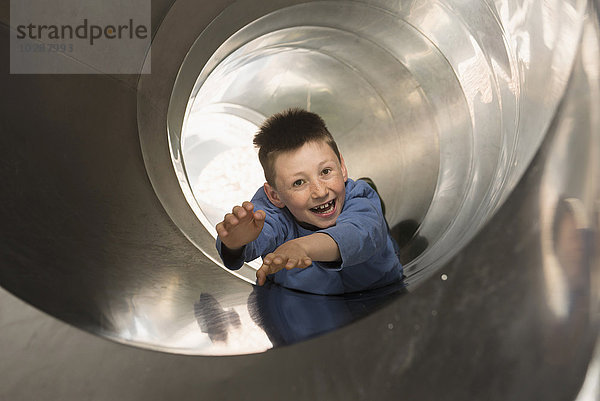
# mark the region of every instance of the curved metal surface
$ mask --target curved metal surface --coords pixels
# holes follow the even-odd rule
[[[3,187],[0,285],[38,309],[34,309],[2,290],[0,308],[0,397],[10,399],[189,399],[276,398],[303,399],[473,399],[598,399],[598,348],[600,184],[600,143],[597,107],[600,102],[598,17],[592,5],[581,2],[390,2],[318,2],[294,6],[293,1],[201,4],[179,0],[166,12],[168,3],[153,5],[153,21],[163,20],[153,39],[153,74],[134,83],[126,77],[94,76],[14,76],[1,64],[4,101],[0,123],[0,171]],[[219,268],[210,253],[211,238],[185,196],[176,173],[166,131],[179,137],[190,98],[197,100],[203,89],[193,90],[200,68],[212,59],[205,72],[235,73],[228,63],[250,49],[289,41],[287,22],[310,17],[331,29],[364,15],[364,26],[353,24],[357,43],[376,42],[383,60],[392,53],[406,85],[420,85],[416,107],[432,113],[424,123],[437,129],[424,143],[435,143],[434,163],[422,169],[426,178],[437,168],[434,191],[428,181],[413,191],[397,187],[421,173],[415,166],[405,178],[371,153],[369,166],[362,166],[358,153],[370,141],[350,130],[342,151],[357,159],[358,173],[369,170],[383,185],[396,223],[414,216],[431,246],[411,264],[411,290],[407,295],[394,288],[349,297],[317,297],[276,288],[256,289]],[[382,74],[349,53],[334,45],[329,50],[369,83]],[[428,50],[412,53],[399,50],[390,29],[413,33]],[[292,31],[305,46],[324,52],[318,29]],[[237,103],[247,89],[236,89],[217,99],[206,104]],[[399,105],[390,101],[389,85],[383,79],[372,86],[386,104]],[[259,352],[281,345],[289,345],[258,354],[225,358],[181,354],[221,355]],[[331,20],[325,11],[336,4],[346,12]],[[416,118],[405,132],[404,142],[420,130]],[[340,74],[333,89],[343,91],[349,85]],[[348,132],[348,118],[339,118],[339,132]],[[8,19],[2,18],[1,35],[8,38]],[[386,18],[397,19],[401,27],[389,28]],[[412,207],[401,213],[403,196]],[[297,49],[282,54],[295,60]],[[269,21],[282,25],[275,34]],[[8,39],[0,49],[8,55]],[[347,34],[335,33],[342,44]],[[308,60],[319,65],[319,54]]]

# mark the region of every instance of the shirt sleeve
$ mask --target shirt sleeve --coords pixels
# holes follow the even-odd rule
[[[340,270],[348,266],[357,265],[369,260],[379,251],[385,248],[387,239],[387,228],[377,193],[365,183],[357,182],[350,196],[345,201],[342,212],[338,218],[336,225],[319,231],[328,234],[337,243],[341,257],[341,263],[337,265],[320,263],[320,266],[329,270]]]

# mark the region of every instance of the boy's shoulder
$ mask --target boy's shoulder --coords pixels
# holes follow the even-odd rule
[[[264,210],[266,208],[274,212],[279,211],[277,207],[271,203],[266,194],[263,186],[260,186],[251,199],[251,201],[254,205],[256,209],[260,209]]]
[[[348,179],[346,186],[345,204],[341,214],[342,215],[357,213],[361,213],[370,210],[377,209],[379,213],[383,214],[380,198],[375,190],[366,182],[360,179],[355,181],[350,179]]]
[[[287,210],[287,208],[280,208],[274,205],[269,199],[262,185],[256,192],[252,198],[251,202],[254,206],[254,210],[263,210],[266,214],[272,218],[274,217],[278,220],[284,221],[293,220],[292,216]]]
[[[369,184],[364,181],[359,179],[355,181],[349,178],[347,179],[346,186],[346,199],[362,198],[371,199],[376,198],[377,194],[373,188]]]

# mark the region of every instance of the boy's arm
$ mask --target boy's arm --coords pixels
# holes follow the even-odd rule
[[[244,202],[242,206],[247,214],[242,213],[239,206],[233,208],[232,212],[233,216],[226,215],[223,221],[217,225],[217,232],[216,247],[224,264],[228,269],[237,270],[247,261],[253,260],[266,253],[275,250],[278,243],[282,243],[286,235],[285,223],[280,220],[277,209],[265,201],[266,195],[262,200],[260,189],[250,202]],[[234,231],[231,227],[243,223],[246,219],[255,219],[255,225],[262,226],[260,231],[236,243],[232,240]],[[250,239],[254,239],[240,247],[236,246]],[[250,232],[255,229],[250,224]],[[241,236],[237,236],[238,241]],[[239,225],[236,228],[243,227]]]
[[[308,257],[309,257],[313,260],[323,262],[334,262],[340,260],[340,252],[337,243],[327,234],[319,232],[292,240],[295,241],[306,251]]]
[[[266,280],[267,275],[275,273],[283,269],[302,268],[310,266],[313,260],[324,262],[340,261],[340,253],[337,243],[328,235],[324,233],[315,233],[310,235],[294,239],[286,242],[277,248],[274,252],[270,253],[263,258],[263,264],[257,272],[258,285],[263,285]]]
[[[232,209],[232,213],[226,214],[222,222],[217,224],[216,229],[218,235],[216,245],[225,266],[230,269],[237,270],[243,265],[245,248],[247,244],[255,240],[260,234],[264,226],[266,214],[261,210],[254,212],[254,205],[250,202],[245,202],[240,206],[236,206]]]
[[[217,248],[219,252],[224,265],[230,269],[235,270],[239,269],[243,265],[244,261],[244,254],[245,246],[236,250],[231,250],[217,238]]]

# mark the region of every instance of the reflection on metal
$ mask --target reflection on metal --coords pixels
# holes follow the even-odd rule
[[[0,110],[0,177],[3,187],[0,215],[0,285],[48,314],[29,320],[0,313],[0,344],[20,344],[19,352],[0,347],[1,369],[0,398],[21,399],[48,388],[48,381],[66,386],[53,399],[83,399],[94,393],[103,399],[182,399],[182,390],[214,399],[256,394],[264,398],[320,399],[449,399],[562,400],[598,396],[597,340],[600,281],[600,134],[600,56],[597,11],[583,0],[373,1],[177,1],[153,20],[163,21],[153,37],[152,73],[136,81],[123,77],[83,76],[10,76],[3,65],[3,92],[11,101]],[[344,298],[321,298],[277,288],[256,288],[222,270],[215,250],[212,224],[228,206],[226,182],[242,197],[260,176],[244,167],[243,176],[221,168],[222,164],[252,159],[247,143],[251,130],[267,115],[289,106],[303,106],[323,114],[339,144],[353,176],[373,176],[385,199],[390,222],[406,245],[410,294],[357,294]],[[267,374],[293,366],[294,373],[265,384]],[[107,342],[62,325],[54,317],[114,342]],[[251,282],[255,273],[249,266],[238,275]],[[225,359],[211,356],[256,353],[266,354]],[[232,386],[221,386],[229,377],[238,378]],[[9,369],[23,360],[29,361],[22,369]],[[12,299],[11,311],[25,308]],[[36,377],[56,365],[43,381]],[[8,39],[0,49],[8,55]]]
[[[273,346],[290,345],[319,335],[343,326],[366,315],[375,311],[379,308],[402,295],[406,290],[402,283],[362,293],[328,296],[309,294],[291,290],[269,283],[263,287],[254,287],[253,291],[249,298],[248,303],[251,315],[268,336]]]

